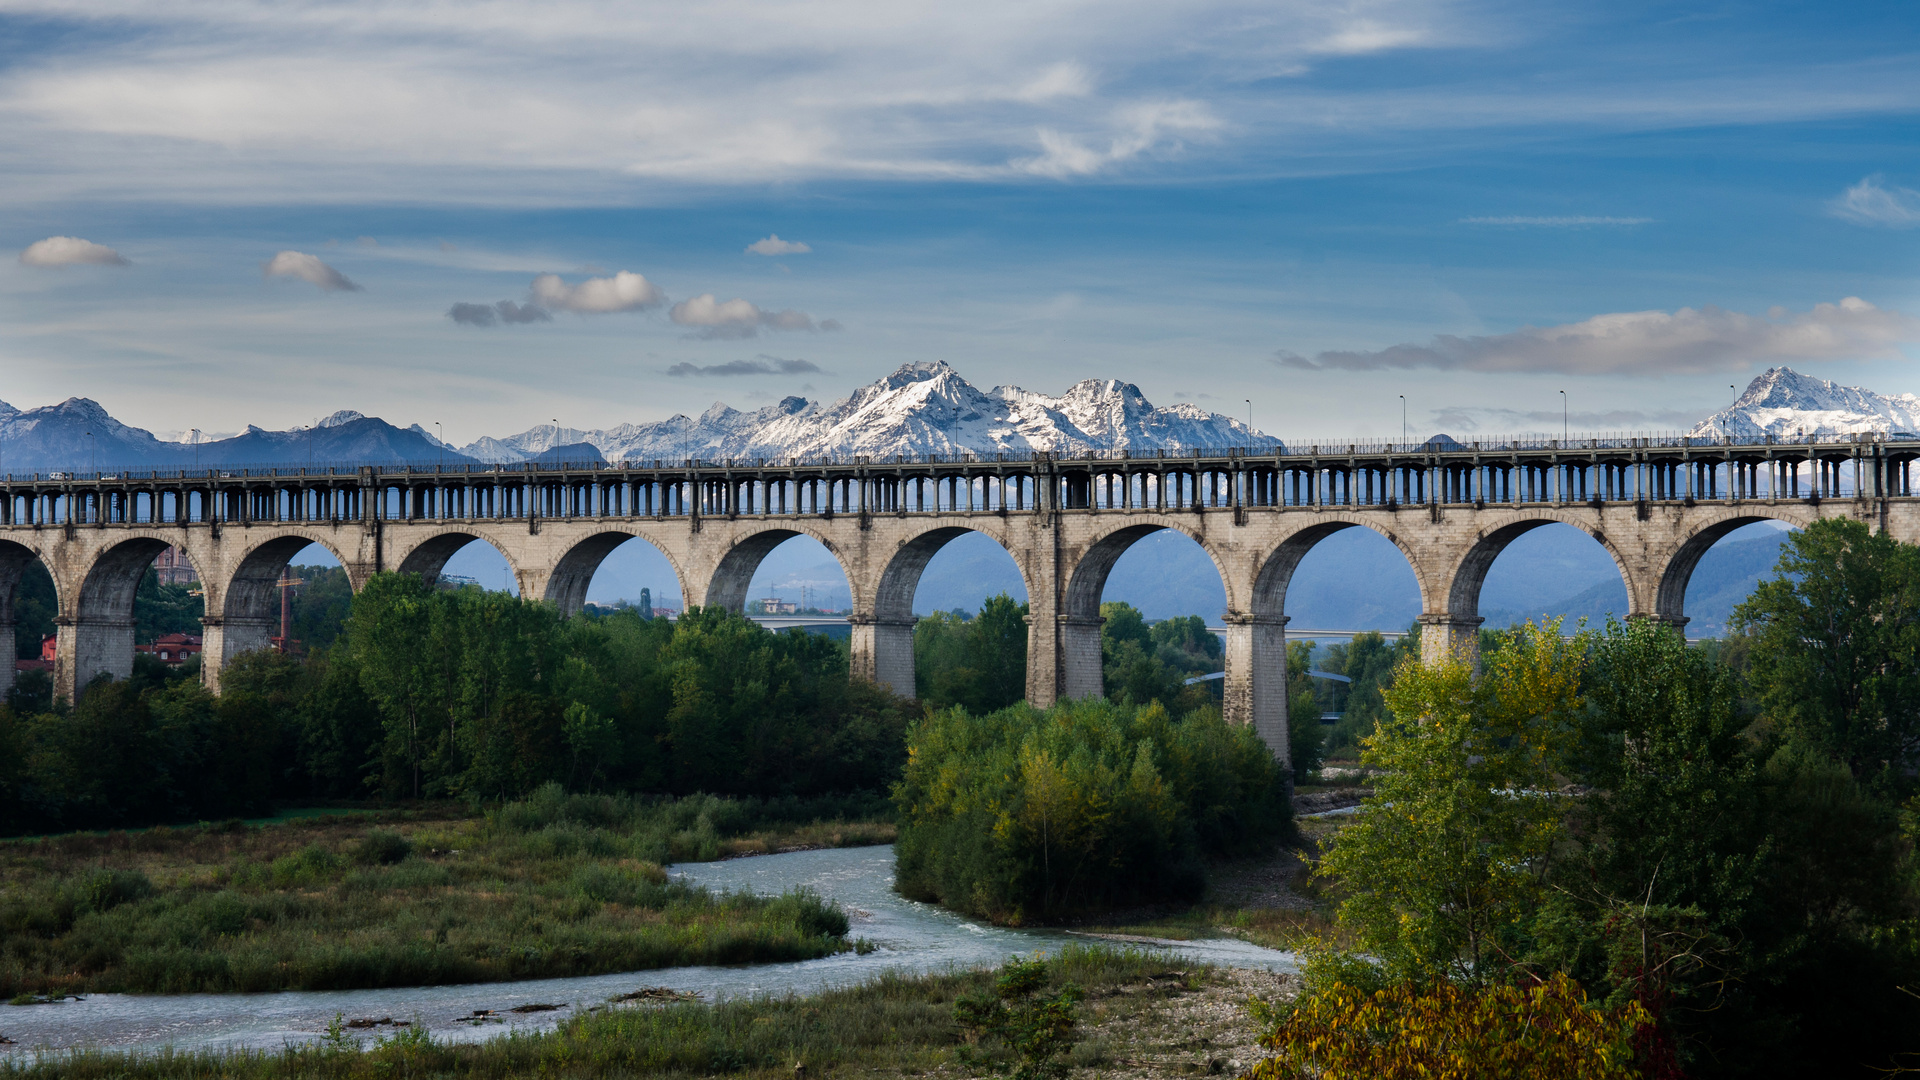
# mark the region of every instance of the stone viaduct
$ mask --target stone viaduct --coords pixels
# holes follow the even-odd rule
[[[1209,553],[1226,587],[1225,711],[1232,721],[1252,724],[1279,756],[1286,754],[1285,601],[1293,572],[1316,543],[1340,529],[1370,528],[1396,544],[1420,585],[1423,652],[1476,647],[1480,587],[1495,557],[1519,535],[1559,522],[1586,531],[1612,556],[1626,585],[1630,615],[1681,626],[1687,580],[1707,548],[1732,529],[1767,518],[1802,527],[1822,517],[1852,517],[1906,541],[1920,541],[1920,506],[1907,475],[1920,445],[1865,436],[1785,443],[1631,438],[1529,443],[1324,446],[1257,455],[1234,451],[1062,457],[1048,454],[826,462],[637,462],[560,465],[219,469],[6,476],[0,489],[0,641],[13,638],[15,586],[33,559],[46,564],[58,591],[56,693],[69,699],[101,673],[122,678],[132,671],[134,593],[147,566],[166,545],[182,546],[204,581],[206,682],[217,689],[223,664],[269,643],[279,612],[274,583],[295,553],[316,542],[340,559],[354,588],[385,569],[436,577],[454,551],[476,540],[494,545],[514,570],[521,593],[577,612],[596,567],[617,545],[637,537],[655,545],[674,566],[686,604],[742,609],[755,568],[778,543],[811,535],[837,556],[851,588],[854,671],[906,694],[913,693],[912,600],[921,574],[939,548],[968,530],[992,536],[1017,562],[1030,600],[1028,699],[1037,704],[1102,693],[1099,604],[1108,574],[1127,547],[1158,529],[1180,530]]]

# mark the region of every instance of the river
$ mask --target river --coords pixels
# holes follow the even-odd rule
[[[906,900],[893,892],[891,845],[780,854],[676,866],[672,872],[715,890],[776,894],[799,885],[809,887],[843,906],[852,916],[852,937],[865,937],[877,947],[865,956],[851,952],[803,962],[725,967],[693,966],[575,978],[347,991],[164,995],[92,994],[81,1000],[29,1006],[0,1006],[0,1034],[12,1040],[11,1052],[82,1047],[130,1050],[279,1047],[317,1039],[335,1017],[409,1020],[426,1027],[437,1041],[476,1041],[514,1030],[549,1030],[575,1011],[601,1005],[613,996],[646,987],[664,987],[715,998],[815,991],[864,981],[888,969],[917,972],[996,965],[1011,955],[1054,950],[1071,941],[1087,941],[1058,931],[1007,929],[978,923],[941,908]],[[1186,958],[1229,966],[1294,970],[1293,955],[1230,939],[1157,944]],[[558,1009],[521,1013],[508,1011],[526,1005],[560,1005]],[[352,1032],[368,1040],[392,1028],[382,1027]],[[471,1023],[475,1010],[490,1010],[495,1017]]]

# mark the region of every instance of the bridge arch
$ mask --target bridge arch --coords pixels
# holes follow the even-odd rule
[[[1351,528],[1365,528],[1388,541],[1405,558],[1424,602],[1429,592],[1429,577],[1412,547],[1402,537],[1379,523],[1342,514],[1325,515],[1296,529],[1256,561],[1245,608],[1227,614],[1226,669],[1223,703],[1226,717],[1232,721],[1251,725],[1282,761],[1290,759],[1290,724],[1286,598],[1296,572],[1305,558],[1327,538]]]
[[[1815,517],[1777,507],[1754,506],[1730,509],[1722,516],[1689,532],[1667,558],[1660,569],[1651,616],[1676,628],[1684,626],[1689,620],[1685,612],[1685,596],[1692,577],[1707,552],[1719,541],[1735,531],[1749,525],[1772,521],[1785,523],[1798,530],[1807,527]]]
[[[1610,558],[1626,589],[1629,618],[1647,611],[1646,575],[1637,569],[1633,560],[1601,528],[1577,514],[1545,510],[1502,515],[1476,532],[1464,549],[1452,555],[1443,549],[1429,554],[1423,601],[1421,652],[1429,662],[1457,653],[1477,656],[1479,628],[1485,620],[1479,613],[1481,594],[1488,573],[1497,558],[1519,538],[1537,529],[1557,524],[1571,526],[1594,540]]]
[[[857,612],[866,610],[869,602],[864,582],[850,569],[846,554],[828,536],[795,522],[794,526],[777,526],[746,533],[737,538],[718,559],[704,590],[702,601],[705,606],[719,606],[736,613],[743,612],[754,575],[769,553],[788,540],[804,536],[817,542],[834,557],[849,585],[853,609]],[[688,604],[693,602],[693,594],[687,594]]]
[[[293,557],[312,544],[322,547],[347,570],[349,586],[356,592],[365,584],[364,577],[357,579],[348,560],[322,530],[288,529],[259,538],[244,550],[223,581],[204,571],[201,575],[207,598],[202,676],[203,684],[218,692],[223,668],[242,654],[272,647],[279,620],[280,595],[275,583],[282,579]]]
[[[1229,613],[1240,609],[1243,602],[1233,576],[1205,534],[1182,528],[1177,523],[1137,522],[1119,524],[1093,535],[1066,573],[1058,622],[1058,695],[1062,698],[1102,697],[1105,693],[1102,650],[1100,606],[1109,577],[1121,557],[1140,540],[1160,531],[1174,532],[1194,542],[1207,555],[1224,586]]]
[[[16,608],[19,586],[34,563],[38,562],[50,571],[43,552],[33,546],[12,541],[0,541],[0,651],[0,700],[13,689],[17,672],[14,658],[17,647],[17,631],[18,613]],[[60,575],[48,573],[53,582],[56,614],[64,610],[70,598],[63,593]]]
[[[410,546],[397,553],[395,568],[398,572],[419,574],[428,584],[436,581],[454,554],[474,541],[485,542],[498,551],[519,584],[522,596],[542,595],[543,590],[528,589],[527,571],[509,548],[484,530],[449,528],[418,539]]]
[[[679,559],[658,539],[641,530],[621,527],[616,525],[578,540],[561,555],[550,572],[545,586],[544,599],[556,606],[564,618],[582,611],[593,577],[604,561],[620,546],[636,540],[651,547],[665,559],[671,568],[682,597],[689,597],[688,579]]]
[[[1391,542],[1406,560],[1414,575],[1424,602],[1429,590],[1428,578],[1414,549],[1401,536],[1375,522],[1339,516],[1332,516],[1304,526],[1286,537],[1261,560],[1255,575],[1248,606],[1249,613],[1258,616],[1285,618],[1285,603],[1287,591],[1303,559],[1324,540],[1337,533],[1353,528],[1365,528]]]
[[[913,606],[919,582],[934,557],[948,544],[972,532],[989,537],[1011,554],[1011,546],[1005,536],[990,529],[967,526],[936,526],[900,541],[898,548],[885,563],[868,591],[872,599],[871,617],[856,616],[854,630],[854,670],[865,672],[876,682],[907,698],[917,696],[913,636],[917,619]],[[1035,591],[1033,582],[1016,557],[1014,562],[1029,596]]]
[[[135,640],[134,602],[141,580],[158,555],[174,545],[174,540],[156,535],[134,535],[100,550],[81,574],[78,588],[70,593],[62,589],[54,693],[73,702],[89,682],[103,674],[122,680],[132,675]],[[211,574],[191,546],[185,551],[203,583],[219,578]]]

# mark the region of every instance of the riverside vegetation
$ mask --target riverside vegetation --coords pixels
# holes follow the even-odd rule
[[[1342,942],[1309,943],[1306,993],[1267,1013],[1265,1077],[1744,1076],[1878,1075],[1920,1064],[1920,883],[1912,851],[1920,818],[1914,775],[1920,732],[1920,550],[1873,536],[1859,523],[1826,521],[1790,539],[1779,570],[1736,614],[1743,634],[1710,653],[1651,623],[1562,637],[1557,623],[1502,633],[1478,674],[1466,660],[1401,664],[1384,696],[1389,716],[1364,742],[1363,761],[1379,770],[1364,812],[1332,837],[1316,872],[1337,899]],[[1567,1033],[1545,1044],[1532,1035],[1545,1023]]]
[[[0,713],[0,832],[23,833],[264,815],[276,803],[333,799],[453,798],[474,802],[518,798],[549,782],[583,790],[778,797],[886,790],[903,762],[905,717],[900,700],[849,675],[845,646],[817,634],[775,634],[719,609],[692,611],[673,623],[626,613],[562,620],[552,607],[478,589],[435,590],[411,575],[381,574],[362,589],[336,642],[303,659],[271,652],[251,653],[230,665],[217,697],[183,674],[143,665],[132,679],[91,685],[74,706],[16,701]]]
[[[1309,956],[1302,993],[1262,1008],[1263,1077],[1746,1076],[1875,1075],[1920,1065],[1920,797],[1920,550],[1873,535],[1860,523],[1828,520],[1792,537],[1774,579],[1739,609],[1730,639],[1695,649],[1665,628],[1638,623],[1562,638],[1558,624],[1485,635],[1481,662],[1422,663],[1408,643],[1367,642],[1319,661],[1352,672],[1345,740],[1357,741],[1374,793],[1348,824],[1315,829],[1314,911],[1296,942]],[[1288,834],[1284,777],[1246,730],[1227,727],[1173,671],[1210,660],[1110,612],[1109,699],[1036,710],[1008,701],[1016,604],[933,623],[916,640],[921,709],[847,682],[844,652],[829,644],[785,641],[719,613],[694,613],[672,628],[623,617],[562,624],[531,605],[385,578],[359,600],[339,643],[303,668],[260,659],[258,671],[295,679],[279,715],[294,715],[302,784],[349,782],[362,794],[449,796],[481,803],[544,785],[690,792],[724,781],[738,794],[809,796],[895,785],[901,887],[1006,922],[1083,918],[1121,904],[1183,902],[1200,891],[1208,858],[1268,846]],[[785,1009],[826,1022],[828,996],[581,1020],[550,1040],[448,1049],[408,1033],[369,1053],[93,1058],[95,1072],[200,1075],[299,1071],[380,1072],[629,1071],[791,1070],[811,1035],[767,1042],[736,1025],[779,1029]],[[947,1051],[864,1056],[871,1029],[843,1028],[829,1059],[870,1070],[924,1070]],[[758,1054],[646,1058],[645,1043],[754,1048]],[[920,994],[934,982],[895,980],[849,993],[880,1015],[886,993]],[[1298,759],[1318,751],[1319,726],[1294,713]],[[1313,652],[1289,655],[1289,681],[1305,701]],[[631,1044],[568,1039],[620,1021]],[[850,759],[857,782],[838,788],[826,747]],[[262,673],[216,702],[276,692]],[[155,703],[189,691],[159,686],[115,691]],[[939,1039],[952,1040],[954,996],[942,1000]],[[978,1004],[991,976],[974,973],[964,995]],[[773,739],[784,757],[757,755],[755,739]],[[726,724],[761,725],[736,738]]]
[[[740,800],[700,797],[664,801],[572,794],[550,784],[526,800],[495,806],[478,816],[431,811],[311,817],[259,828],[240,824],[0,843],[0,996],[108,991],[160,993],[338,989],[584,975],[672,966],[809,959],[849,948],[847,915],[818,897],[801,891],[778,897],[719,894],[667,879],[661,864],[795,845],[836,846],[887,841],[891,827],[844,822],[840,816],[872,812],[863,800]]]

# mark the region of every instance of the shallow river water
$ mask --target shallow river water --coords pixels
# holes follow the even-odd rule
[[[864,981],[888,969],[921,972],[999,964],[1010,955],[1052,950],[1077,939],[1060,932],[998,928],[978,923],[935,906],[906,901],[892,891],[892,847],[884,846],[780,854],[677,866],[673,872],[716,890],[776,894],[795,886],[809,886],[850,911],[853,937],[866,937],[878,948],[864,957],[851,952],[811,961],[731,967],[683,967],[575,978],[351,991],[149,996],[98,994],[41,1006],[0,1006],[0,1034],[14,1041],[11,1052],[91,1046],[115,1049],[245,1047],[273,1049],[318,1038],[335,1017],[408,1019],[426,1027],[436,1040],[475,1041],[513,1030],[549,1030],[569,1015],[635,989],[662,986],[714,998],[807,992]],[[1230,966],[1293,970],[1293,955],[1226,939],[1154,945],[1193,959]],[[478,1009],[491,1010],[504,1019],[476,1024],[461,1021]],[[506,1010],[529,1004],[564,1005],[558,1010],[516,1014]],[[384,1027],[354,1034],[367,1039],[392,1029]]]

